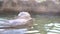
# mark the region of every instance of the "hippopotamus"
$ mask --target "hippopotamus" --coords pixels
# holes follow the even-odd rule
[[[31,27],[32,25],[32,20],[31,15],[27,12],[20,12],[16,18],[11,20],[1,20],[0,22],[1,26],[4,26],[3,30],[5,27],[16,28],[20,28]],[[1,27],[0,26],[0,28],[1,28]]]
[[[16,18],[11,20],[0,20],[1,27],[0,28],[0,34],[26,34],[24,33],[28,31],[28,27],[29,29],[32,25],[32,20],[31,15],[27,12],[20,12]]]

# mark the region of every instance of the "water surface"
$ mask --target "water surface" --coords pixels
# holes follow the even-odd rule
[[[40,32],[38,33],[30,33],[33,34],[60,34],[60,16],[48,15],[33,15],[34,20],[34,24],[38,24],[33,26],[34,28],[33,27],[32,32],[34,30],[38,30]],[[17,16],[15,15],[1,15],[0,17],[0,21],[1,20],[13,19],[13,17]]]

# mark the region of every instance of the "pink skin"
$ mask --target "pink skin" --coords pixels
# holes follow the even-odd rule
[[[18,14],[18,18],[16,19],[11,20],[7,20],[7,22],[3,21],[2,20],[3,23],[1,24],[11,27],[15,27],[13,28],[18,27],[20,28],[21,26],[23,28],[32,26],[32,18],[31,18],[29,13],[27,12],[21,12]],[[23,15],[22,16],[22,14],[23,14]]]

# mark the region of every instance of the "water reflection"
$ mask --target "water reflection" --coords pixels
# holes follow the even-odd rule
[[[60,23],[51,23],[49,24],[45,24],[45,28],[48,33],[49,34],[54,34],[52,33],[56,34],[59,34],[60,32]]]
[[[26,29],[1,29],[0,31],[1,33],[0,34],[23,34],[28,30]]]
[[[35,23],[37,23],[39,25],[35,27],[37,27],[37,30],[39,30],[41,34],[59,34],[60,30],[59,31],[60,27],[59,24],[60,26],[59,22],[60,24],[60,16],[56,16],[50,15],[51,16],[47,15],[36,15],[35,20],[36,18]],[[38,17],[37,18],[37,16],[38,16]]]

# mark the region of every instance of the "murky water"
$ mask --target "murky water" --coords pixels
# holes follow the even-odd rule
[[[37,33],[33,33],[33,32],[30,34],[60,34],[60,16],[56,16],[50,15],[51,16],[47,15],[33,15],[34,20],[34,24],[36,24],[32,27],[35,27],[31,30],[33,31],[34,30],[40,31]],[[15,15],[10,15],[12,16],[8,15],[8,17],[3,15],[4,16],[0,16],[0,20],[8,19],[12,19]]]
[[[56,16],[50,15],[51,16],[47,15],[36,15],[35,19],[36,19],[34,23],[37,23],[39,25],[37,26],[36,26],[38,30],[39,30],[41,34],[59,34],[60,30],[60,16]]]

